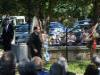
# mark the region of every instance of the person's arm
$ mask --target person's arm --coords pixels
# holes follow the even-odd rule
[[[35,45],[34,44],[33,42],[32,45],[32,46],[35,53],[39,52],[38,51]]]

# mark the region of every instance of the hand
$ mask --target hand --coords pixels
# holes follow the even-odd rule
[[[36,49],[33,50],[35,51],[33,52],[38,53],[38,50]]]

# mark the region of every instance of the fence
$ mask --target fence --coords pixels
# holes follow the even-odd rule
[[[64,56],[64,57],[68,58],[68,61],[83,60],[89,60],[90,58],[90,49],[85,46],[52,46],[54,47],[49,47],[49,53],[52,55],[51,58],[50,62],[52,63],[56,61],[60,54],[63,54]],[[99,55],[100,53],[100,45],[97,45],[96,53],[97,52]]]

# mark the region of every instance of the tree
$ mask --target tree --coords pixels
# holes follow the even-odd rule
[[[0,12],[2,15],[7,14],[11,14],[9,15],[16,14],[15,12],[17,12],[17,3],[16,5],[17,1],[18,0],[1,0],[0,3]]]

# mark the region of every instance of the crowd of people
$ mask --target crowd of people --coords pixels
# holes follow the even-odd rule
[[[77,33],[72,31],[65,33],[64,33],[57,35],[50,36],[49,40],[50,38],[49,43],[51,45],[56,45],[57,47],[57,45],[61,46],[66,45],[71,46],[80,45],[78,46],[82,45],[80,46],[87,45],[88,42],[92,40],[91,34],[92,28],[89,29],[85,28],[84,29],[80,29],[82,30],[78,32]],[[99,38],[100,34],[97,32],[95,32],[93,36],[96,36],[96,41],[97,45],[100,45],[100,36]],[[62,36],[62,34],[63,34],[63,35]],[[66,44],[66,42],[67,42],[67,43]]]
[[[55,62],[51,65],[50,70],[46,70],[43,66],[43,62],[41,58],[39,56],[35,56],[29,61],[24,60],[24,59],[16,65],[15,58],[15,57],[12,51],[6,51],[8,52],[4,52],[0,59],[0,75],[16,75],[16,73],[19,73],[19,75],[77,75],[75,73],[69,72],[68,71],[68,65],[66,59],[62,56],[59,57],[56,62]]]
[[[16,65],[15,58],[15,57],[12,51],[6,51],[8,52],[4,52],[1,57],[0,60],[0,75],[17,75],[15,74],[24,75],[76,75],[76,73],[70,72],[68,70],[68,65],[67,61],[63,56],[59,56],[57,60],[52,64],[51,63],[50,70],[46,70],[43,66],[43,61],[39,56],[35,56],[29,61],[24,60],[24,59]],[[100,73],[100,56],[96,54],[94,55],[93,56],[91,60],[93,61],[87,66],[87,67],[83,75],[99,75]]]

